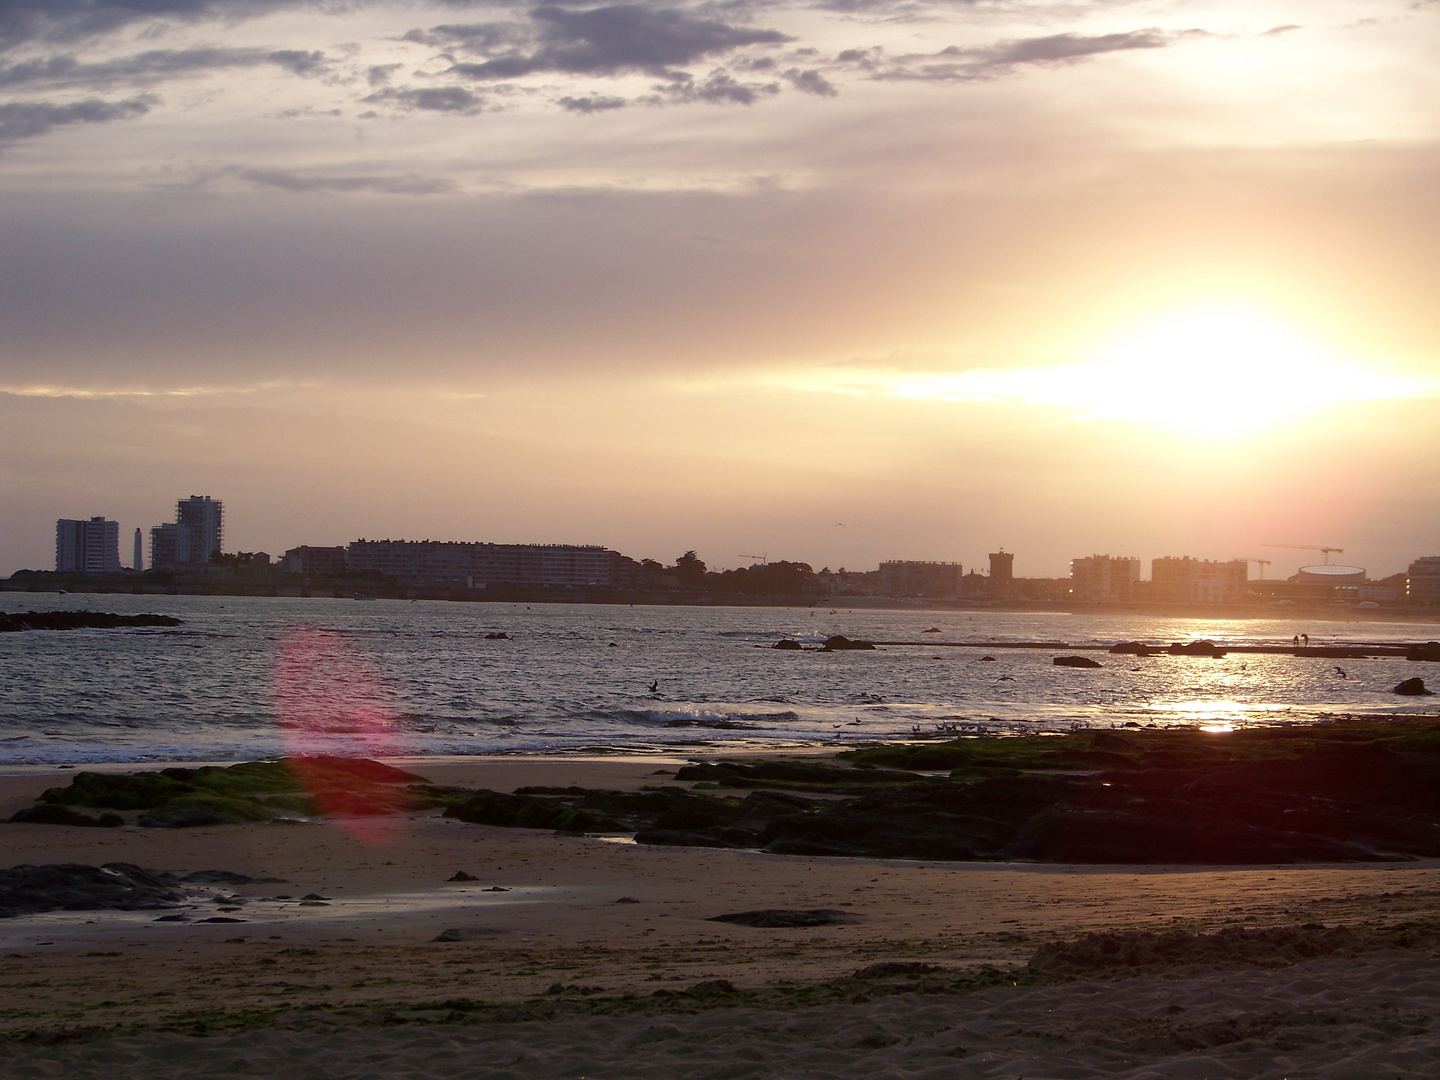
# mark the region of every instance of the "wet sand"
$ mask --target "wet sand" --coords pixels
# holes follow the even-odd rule
[[[0,1034],[28,1039],[0,1059],[0,1075],[99,1075],[107,1062],[156,1076],[276,1070],[290,1062],[313,1075],[537,1076],[1086,1075],[1250,1076],[1437,1075],[1440,1059],[1431,1027],[1440,986],[1440,961],[1423,949],[1280,967],[1148,973],[1138,978],[805,1005],[804,991],[882,962],[925,962],[948,974],[1023,967],[1038,945],[1096,930],[1394,922],[1435,917],[1440,906],[1440,864],[1177,869],[930,863],[788,857],[729,850],[640,847],[591,838],[473,825],[426,815],[376,821],[155,830],[0,824],[0,864],[120,861],[180,873],[216,868],[279,881],[198,889],[188,922],[154,922],[158,913],[55,913],[0,922]],[[506,791],[533,784],[634,789],[665,780],[678,759],[503,759],[427,762],[418,769],[434,781]],[[706,921],[714,915],[764,908],[840,910],[854,921],[804,929],[761,929]],[[799,987],[790,999],[766,1006],[668,994],[718,979],[743,992]],[[0,778],[0,808],[23,805],[70,774],[53,769]],[[542,1022],[523,1009],[511,1017],[424,1010],[448,1001],[555,1004]],[[385,1026],[389,1009],[407,1009],[401,1023]],[[68,1029],[87,1038],[47,1046]],[[478,880],[447,882],[459,870]]]

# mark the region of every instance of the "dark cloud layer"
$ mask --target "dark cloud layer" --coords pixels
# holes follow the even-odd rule
[[[1149,28],[1140,30],[1102,35],[1059,34],[1001,42],[986,48],[963,48],[953,45],[934,54],[902,57],[887,65],[880,62],[874,51],[848,50],[837,58],[874,72],[874,77],[884,79],[907,79],[942,82],[978,80],[1003,75],[1017,66],[1066,64],[1109,53],[1166,48],[1184,39],[1206,35],[1202,30],[1171,32]]]
[[[103,87],[126,82],[146,82],[219,70],[274,64],[298,76],[317,73],[326,63],[324,53],[293,50],[198,48],[183,50],[154,50],[102,62],[82,63],[74,55],[59,55],[0,67],[0,87],[17,88],[34,85]]]
[[[656,73],[750,45],[783,43],[792,39],[778,31],[745,27],[697,17],[676,9],[627,4],[577,10],[550,3],[533,9],[536,39],[532,49],[510,49],[478,63],[462,62],[451,67],[454,73],[482,81],[515,78],[539,72],[603,75],[636,70]],[[474,33],[452,36],[454,42],[484,54],[503,43],[490,25],[461,28]],[[439,34],[445,29],[438,26],[431,34]]]
[[[99,123],[130,118],[148,113],[150,102],[139,99],[111,103],[97,98],[82,101],[60,104],[46,102],[8,103],[0,104],[0,144],[43,135],[55,128],[74,124]]]
[[[472,114],[483,108],[484,98],[462,87],[448,86],[446,87],[398,88],[387,87],[364,98],[365,102],[391,104],[402,108],[447,113]]]
[[[0,0],[0,49],[31,41],[66,42],[80,40],[116,30],[132,23],[159,18],[186,19],[217,16],[242,18],[306,0]]]

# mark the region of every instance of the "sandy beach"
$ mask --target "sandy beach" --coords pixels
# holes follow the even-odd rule
[[[188,922],[156,922],[157,912],[57,912],[0,920],[0,1030],[12,1041],[0,1069],[6,1076],[95,1075],[114,1062],[131,1075],[245,1074],[303,1062],[307,1075],[652,1076],[967,1075],[1363,1076],[1440,1074],[1432,1023],[1440,970],[1433,948],[1379,951],[1259,967],[1189,967],[1034,984],[998,973],[1023,971],[1039,946],[1099,931],[1381,925],[1433,918],[1440,895],[1440,864],[1137,869],[812,858],[729,850],[646,846],[415,815],[374,820],[159,829],[0,824],[5,865],[120,862],[182,874],[218,869],[266,881],[195,886]],[[539,783],[634,790],[666,779],[681,760],[645,759],[474,759],[423,764],[433,781],[503,791]],[[758,908],[841,912],[834,925],[768,929],[708,920]],[[68,778],[61,770],[26,770],[0,779],[0,811],[8,812]]]

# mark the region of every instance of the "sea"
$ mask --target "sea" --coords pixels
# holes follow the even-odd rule
[[[1089,652],[1101,669],[1056,667],[1062,648],[1014,649],[1002,645],[1039,641],[1086,647],[1134,640],[1160,645],[1206,639],[1223,644],[1285,644],[1304,632],[1313,646],[1440,639],[1440,623],[1192,618],[976,611],[466,603],[435,601],[0,593],[0,611],[71,610],[167,614],[184,621],[173,628],[0,633],[0,766],[169,761],[236,761],[296,752],[402,757],[514,754],[676,754],[851,745],[972,734],[1000,735],[1096,728],[1193,726],[1219,732],[1253,725],[1314,724],[1367,716],[1440,716],[1439,698],[1397,698],[1393,685],[1413,675],[1440,686],[1440,664],[1397,659],[1341,660],[1258,654],[1137,657]],[[832,636],[912,644],[830,653],[771,649],[783,637],[813,648]]]

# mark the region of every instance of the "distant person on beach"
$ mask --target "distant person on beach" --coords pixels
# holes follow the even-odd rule
[[[1293,644],[1295,647],[1299,647],[1300,643],[1299,635],[1296,635],[1293,639]]]
[[[1304,646],[1308,647],[1309,641],[1308,634],[1303,634],[1303,632],[1300,636],[1302,640]]]

